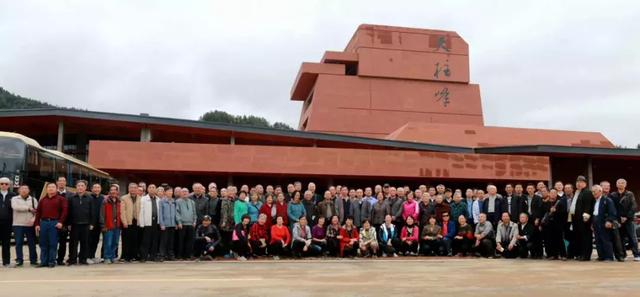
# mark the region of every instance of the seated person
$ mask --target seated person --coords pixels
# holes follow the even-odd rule
[[[251,247],[253,256],[264,256],[267,254],[268,238],[267,222],[267,218],[266,214],[262,213],[258,215],[257,222],[252,225],[250,229],[249,236],[249,240]]]
[[[426,226],[424,226],[420,236],[421,240],[421,251],[423,255],[428,256],[435,255],[439,249],[441,245],[442,236],[442,232],[441,228],[437,223],[436,216],[429,216]]]
[[[518,228],[515,223],[510,221],[510,216],[508,212],[503,212],[500,223],[498,224],[496,238],[496,250],[497,254],[501,255],[506,258],[513,258],[517,257],[517,240]]]
[[[330,219],[330,224],[326,230],[327,250],[329,256],[337,257],[340,253],[340,242],[342,238],[340,234],[341,229],[339,217],[337,215],[333,215]]]
[[[458,217],[458,225],[456,236],[454,236],[452,247],[453,249],[453,254],[466,257],[471,251],[471,246],[473,245],[475,238],[473,229],[471,225],[467,223],[467,219],[463,214]]]
[[[274,260],[279,260],[282,255],[287,252],[287,248],[291,240],[291,236],[288,227],[284,224],[284,220],[282,215],[277,215],[276,220],[276,224],[271,227],[271,238],[269,246],[269,254],[273,255]]]
[[[319,254],[320,250],[316,248],[316,246],[312,245],[312,235],[310,227],[307,224],[307,219],[305,214],[304,214],[297,218],[298,222],[294,224],[292,234],[292,253],[294,257],[299,258],[303,256],[311,256]]]
[[[475,237],[474,249],[479,256],[486,257],[490,257],[494,255],[494,243],[495,235],[492,224],[487,220],[487,215],[484,213],[479,213],[479,221],[476,227],[474,235]]]
[[[378,250],[378,246],[376,230],[372,227],[370,222],[368,219],[364,219],[362,225],[359,236],[359,244],[361,251],[361,256],[368,256],[377,257]]]
[[[327,244],[326,231],[324,225],[326,220],[323,216],[317,217],[317,224],[313,227],[311,231],[312,235],[312,245],[316,247],[314,248],[319,249],[321,255],[326,255],[327,251]]]
[[[211,224],[211,216],[205,215],[201,224],[197,227],[195,237],[194,247],[197,254],[203,260],[213,260],[215,255],[214,253],[216,248],[220,242],[221,238],[220,234],[216,226]]]
[[[388,255],[390,256],[397,257],[397,251],[400,244],[397,231],[394,224],[392,222],[392,215],[387,214],[384,219],[384,223],[380,227],[378,231],[378,238],[379,246],[382,251],[382,256],[385,257]]]
[[[235,226],[232,236],[232,250],[237,254],[236,258],[241,261],[246,261],[250,254],[250,249],[251,249],[248,238],[249,236],[249,229],[250,217],[247,213],[241,217],[241,222]]]
[[[533,224],[528,222],[529,218],[528,214],[523,212],[519,215],[518,234],[516,235],[518,251],[518,256],[521,258],[528,258],[531,250],[533,246],[532,237],[534,229]]]
[[[419,232],[418,227],[414,224],[414,220],[412,216],[406,218],[405,225],[402,229],[400,236],[401,242],[401,249],[404,255],[409,255],[416,256],[417,254],[419,242]]]
[[[441,229],[442,239],[440,249],[440,255],[445,256],[452,256],[452,252],[451,248],[453,239],[456,233],[456,225],[454,221],[450,220],[450,212],[442,212],[442,222]]]
[[[355,257],[357,253],[359,246],[359,236],[358,231],[353,222],[353,217],[350,216],[346,218],[345,225],[341,228],[340,233],[341,238],[340,241],[340,252],[342,257],[348,256]]]

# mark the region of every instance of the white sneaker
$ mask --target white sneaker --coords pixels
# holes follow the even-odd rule
[[[635,258],[634,256],[634,261],[639,262],[640,262],[640,256],[636,256]]]
[[[395,253],[394,252],[393,257],[398,257],[397,253]]]
[[[280,260],[279,256],[273,256],[273,260]]]
[[[241,256],[237,258],[239,261],[247,261],[247,259],[243,256]]]
[[[87,259],[87,263],[91,265],[96,263],[94,261],[93,259],[92,259]]]
[[[386,253],[382,253],[382,257],[387,257],[387,254]]]

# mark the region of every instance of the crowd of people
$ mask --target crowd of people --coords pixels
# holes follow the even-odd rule
[[[219,258],[249,259],[263,257],[361,257],[438,256],[522,258],[589,261],[592,257],[594,237],[598,261],[624,261],[629,247],[636,262],[640,260],[634,220],[637,204],[624,179],[616,180],[614,192],[606,180],[588,189],[585,177],[579,176],[574,184],[556,183],[549,189],[543,181],[535,184],[507,184],[500,195],[495,185],[490,184],[484,189],[450,189],[441,184],[433,187],[422,185],[415,189],[406,186],[396,187],[386,184],[362,189],[331,185],[325,192],[318,192],[314,183],[309,183],[305,190],[299,181],[285,187],[267,185],[218,187],[214,182],[206,187],[196,182],[189,188],[162,184],[130,183],[124,196],[117,184],[110,185],[105,196],[100,184],[89,185],[85,180],[76,180],[74,193],[67,192],[67,181],[63,176],[46,185],[44,197],[35,198],[27,185],[20,185],[14,194],[9,178],[0,178],[0,221],[3,266],[24,266],[23,245],[27,238],[30,265],[40,267],[99,263],[192,260],[204,261]],[[15,264],[10,261],[10,239],[13,231],[15,239]],[[38,262],[36,241],[39,245],[40,258]]]

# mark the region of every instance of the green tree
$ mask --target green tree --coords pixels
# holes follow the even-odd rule
[[[0,109],[19,109],[42,108],[50,108],[55,106],[35,100],[29,98],[25,98],[18,95],[15,95],[0,87]]]
[[[273,128],[287,130],[293,130],[293,128],[286,124],[281,122],[277,122],[272,125],[265,118],[251,115],[245,115],[239,116],[230,114],[224,111],[214,110],[215,111],[210,111],[200,116],[199,120],[202,121],[233,124],[246,125],[250,126],[259,127]]]

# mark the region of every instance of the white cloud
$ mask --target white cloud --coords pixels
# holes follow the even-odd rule
[[[640,133],[626,128],[634,126],[640,114],[640,85],[640,36],[633,31],[640,26],[640,5],[630,1],[538,1],[525,3],[517,1],[324,1],[68,1],[1,1],[0,9],[0,86],[19,94],[55,104],[104,111],[132,113],[148,112],[153,115],[194,119],[207,110],[219,109],[238,114],[253,114],[297,126],[300,104],[289,100],[289,91],[301,61],[318,61],[324,50],[342,50],[358,24],[368,23],[455,30],[470,44],[472,81],[481,85],[485,122],[491,125],[601,131],[617,144],[633,146],[640,142]]]

